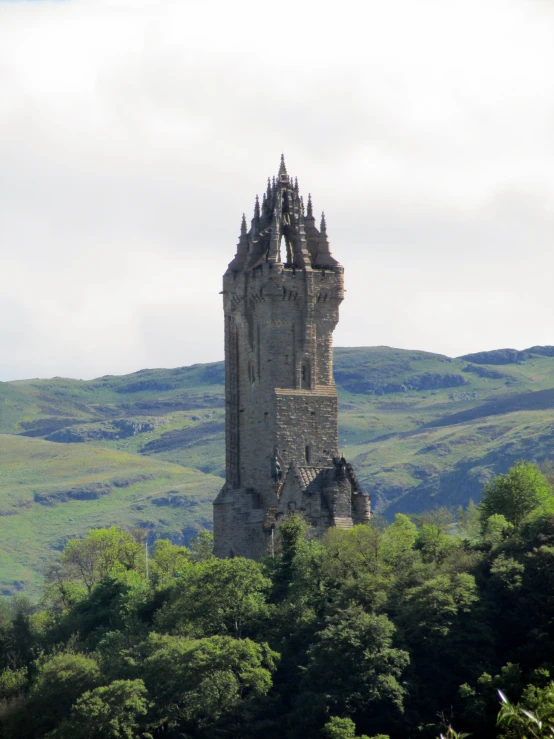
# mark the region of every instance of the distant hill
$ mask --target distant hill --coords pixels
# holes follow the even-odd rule
[[[143,370],[127,376],[106,376],[88,382],[61,378],[0,383],[0,594],[25,589],[35,593],[43,569],[56,555],[68,536],[82,534],[87,528],[117,523],[147,529],[151,540],[162,536],[185,542],[200,528],[211,526],[211,502],[221,484],[224,467],[224,372],[222,362],[174,369]],[[364,488],[373,494],[373,508],[388,517],[399,511],[416,512],[438,505],[466,505],[470,498],[479,499],[483,483],[521,458],[541,461],[554,456],[554,347],[532,347],[523,351],[504,349],[452,358],[437,354],[381,347],[335,349],[335,376],[339,392],[340,448],[354,465]]]

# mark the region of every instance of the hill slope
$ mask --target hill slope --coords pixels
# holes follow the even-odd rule
[[[63,547],[70,536],[83,535],[89,528],[117,524],[133,528],[142,528],[179,543],[186,543],[201,527],[211,526],[211,503],[221,485],[220,478],[178,465],[83,444],[58,444],[40,439],[0,434],[0,594],[8,594],[29,588],[33,591],[45,567]]]
[[[78,535],[89,527],[117,523],[149,529],[151,538],[161,535],[184,541],[199,527],[211,525],[211,501],[219,488],[224,467],[223,363],[171,369],[144,370],[124,377],[107,376],[87,382],[60,378],[0,383],[0,507],[0,592],[36,584],[45,562],[53,557],[68,535]],[[341,450],[352,461],[365,488],[372,493],[374,510],[390,515],[399,510],[416,512],[438,504],[459,505],[478,498],[484,482],[519,458],[541,461],[554,455],[554,347],[533,347],[525,351],[501,350],[452,359],[438,354],[381,347],[335,349],[335,376],[339,392]]]

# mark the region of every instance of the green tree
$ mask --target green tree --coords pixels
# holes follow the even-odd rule
[[[324,535],[321,562],[321,574],[327,611],[347,607],[350,602],[358,604],[368,611],[378,611],[386,601],[389,570],[383,559],[381,552],[382,532],[372,526],[359,525],[348,529],[332,528]]]
[[[191,554],[186,547],[176,546],[167,540],[161,539],[156,541],[153,556],[150,562],[150,573],[154,580],[163,583],[171,582],[176,577],[181,577],[191,562]]]
[[[201,530],[189,543],[189,548],[192,560],[196,562],[206,561],[207,560],[214,556],[213,553],[214,539],[213,532],[205,530]]]
[[[46,661],[39,669],[38,674],[30,692],[27,710],[36,720],[35,726],[36,736],[40,736],[54,728],[63,719],[67,717],[73,704],[83,693],[96,687],[101,683],[101,676],[99,666],[93,658],[80,654],[66,652],[55,655]]]
[[[82,583],[89,594],[97,583],[104,578],[136,568],[144,569],[142,548],[130,533],[118,527],[113,527],[108,529],[98,529],[90,531],[83,539],[71,539],[67,544],[60,558],[61,570],[57,572],[56,579],[61,583],[68,581]]]
[[[127,624],[134,624],[137,619],[137,610],[141,607],[148,595],[148,588],[145,580],[137,572],[126,572],[115,576],[107,576],[96,584],[89,595],[74,605],[59,621],[57,632],[61,634],[63,638],[67,638],[72,634],[78,633],[82,640],[87,639],[87,645],[93,648],[97,639],[106,631],[120,630],[125,628]]]
[[[278,600],[285,597],[289,586],[293,579],[295,571],[295,561],[299,555],[306,552],[308,544],[308,538],[309,526],[303,517],[297,513],[289,513],[282,521],[275,531],[276,535],[273,545],[273,555],[277,554],[267,566],[272,568],[273,592],[273,599]]]
[[[356,731],[354,722],[349,718],[331,717],[324,727],[322,732],[325,739],[370,739],[366,735],[356,736]],[[384,735],[380,735],[372,738],[373,739],[389,739],[389,737]]]
[[[278,655],[265,644],[258,644],[248,639],[236,640],[230,637],[215,636],[198,640],[153,634],[149,639],[147,647],[149,653],[144,664],[145,682],[156,703],[156,714],[161,725],[169,727],[183,726],[195,736],[201,735],[222,719],[232,723],[237,718],[241,705],[266,695],[272,684],[271,676],[275,668]]]
[[[497,674],[492,675],[486,672],[479,677],[473,687],[466,683],[460,686],[459,694],[462,699],[462,714],[464,721],[464,725],[476,736],[493,736],[497,718],[498,708],[498,688],[514,699],[519,699],[524,685],[521,668],[517,664],[509,663],[501,668]]]
[[[251,560],[240,558],[221,560],[214,557],[199,563],[186,570],[186,574],[176,583],[170,602],[162,610],[156,620],[158,627],[164,630],[199,637],[203,636],[231,634],[238,639],[250,632],[267,613],[266,597],[271,587],[271,581],[264,575],[260,564]]]
[[[492,548],[496,548],[504,541],[511,536],[515,528],[513,523],[509,522],[504,515],[496,513],[489,516],[486,520],[482,520],[481,524],[482,538],[483,542],[487,544]]]
[[[429,715],[448,708],[452,703],[452,698],[461,683],[470,681],[486,667],[490,649],[490,636],[484,616],[480,608],[479,593],[475,577],[467,573],[441,574],[407,591],[404,600],[398,603],[399,612],[397,623],[403,639],[412,659],[412,684],[417,693],[417,702],[420,711]]]
[[[417,538],[417,526],[411,521],[409,517],[403,514],[396,514],[394,521],[383,531],[380,544],[381,552],[384,561],[394,566],[398,564],[399,560],[404,560],[406,555],[412,551],[415,545]]]
[[[142,680],[117,680],[108,685],[84,693],[75,703],[71,710],[70,717],[55,730],[48,735],[52,739],[134,739],[148,711],[148,695]]]
[[[479,508],[471,498],[468,505],[465,509],[460,506],[458,507],[456,516],[458,527],[458,531],[461,537],[473,541],[479,540]]]
[[[0,674],[0,699],[11,699],[22,693],[26,687],[28,677],[26,668],[13,669],[5,668]]]
[[[402,713],[405,691],[400,680],[409,662],[409,653],[393,647],[394,626],[386,616],[366,613],[359,607],[352,606],[329,618],[327,626],[315,636],[315,642],[308,652],[308,665],[303,686],[326,697],[328,710],[332,713],[350,714],[361,718],[369,714],[374,718],[378,717],[380,711]]]
[[[485,486],[483,497],[479,505],[481,524],[484,530],[490,516],[497,514],[504,516],[507,521],[517,528],[528,514],[542,504],[550,500],[553,495],[548,481],[535,464],[524,462],[518,462],[505,474],[498,475],[490,483]]]
[[[439,564],[443,562],[457,545],[457,544],[437,523],[423,523],[417,534],[415,544],[416,548],[420,551],[423,561],[427,563],[435,563]]]

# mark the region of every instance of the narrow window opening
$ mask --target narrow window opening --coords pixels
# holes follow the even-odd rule
[[[301,374],[302,384],[302,389],[309,389],[310,385],[310,373],[309,366],[306,362],[302,366]]]
[[[306,445],[305,448],[305,459],[307,464],[310,464],[311,460],[311,450],[309,445]]]

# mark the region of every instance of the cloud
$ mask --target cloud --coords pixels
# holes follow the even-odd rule
[[[261,192],[285,150],[289,171],[298,175],[303,193],[312,192],[317,210],[325,209],[334,253],[345,265],[348,291],[336,337],[339,345],[388,344],[456,354],[497,346],[553,343],[549,275],[553,271],[554,156],[554,93],[549,77],[554,61],[551,39],[554,18],[546,3],[513,0],[471,0],[459,5],[432,0],[359,3],[346,0],[338,6],[283,0],[277,6],[239,0],[235,3],[164,0],[74,0],[65,3],[0,3],[0,203],[0,292],[5,313],[0,325],[0,379],[57,374],[83,377],[219,359],[223,355],[219,289],[222,273],[233,255],[242,211],[250,218],[255,192]]]

